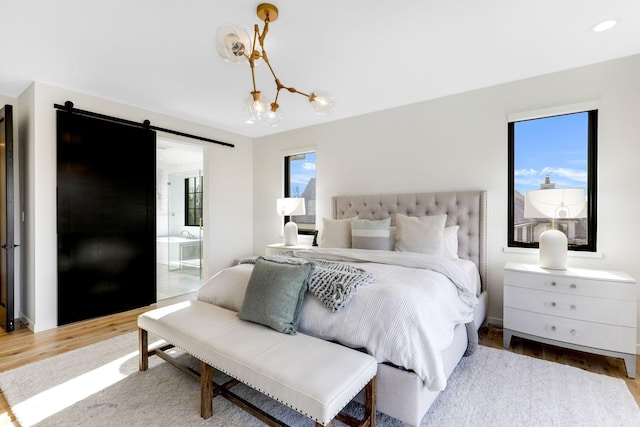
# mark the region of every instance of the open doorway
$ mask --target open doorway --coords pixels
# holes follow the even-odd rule
[[[157,140],[156,167],[157,257],[157,299],[161,300],[193,292],[201,286],[203,237],[202,228],[203,166],[204,149],[200,146],[159,137]]]

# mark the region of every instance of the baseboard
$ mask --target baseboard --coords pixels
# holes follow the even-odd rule
[[[501,318],[488,317],[486,321],[487,324],[490,325],[501,328],[503,327],[503,319]]]
[[[30,329],[33,332],[35,332],[34,325],[34,323],[26,316],[22,314],[20,314],[19,322],[20,322],[22,327],[26,327]]]

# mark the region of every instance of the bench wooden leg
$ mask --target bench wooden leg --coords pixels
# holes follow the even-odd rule
[[[146,371],[148,368],[148,334],[146,330],[139,328],[138,332],[139,332],[138,336],[139,348],[139,371]]]
[[[369,420],[368,424],[364,424],[373,427],[374,427],[376,422],[376,377],[374,376],[365,388],[365,420]]]
[[[364,416],[362,420],[353,417],[342,412],[336,415],[336,419],[351,427],[374,427],[376,422],[376,379],[375,375],[365,387]],[[316,427],[320,426],[323,424],[316,423]],[[326,425],[330,427],[330,423]]]
[[[213,384],[213,368],[205,362],[201,362],[201,373],[200,377],[201,387],[201,417],[206,419],[212,416]]]

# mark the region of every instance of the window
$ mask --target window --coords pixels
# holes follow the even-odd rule
[[[305,215],[300,215],[292,216],[291,220],[295,222],[298,226],[299,234],[313,234],[315,230],[316,216],[316,153],[312,151],[285,156],[284,161],[284,197],[302,197],[305,201]],[[289,220],[285,217],[285,223]]]
[[[551,227],[561,230],[567,235],[570,250],[596,251],[596,221],[597,125],[598,111],[594,109],[583,109],[574,111],[528,117],[509,117],[508,130],[509,159],[508,196],[508,246],[537,248],[540,234]],[[585,194],[579,214],[565,214],[569,211],[563,207],[554,208],[556,218],[547,217],[540,211],[531,208],[534,204],[534,193],[530,193],[528,204],[526,199],[528,191],[551,188],[562,189],[583,189]],[[534,217],[534,211],[538,213],[539,218]]]
[[[200,226],[202,218],[203,179],[202,175],[185,179],[185,226]]]

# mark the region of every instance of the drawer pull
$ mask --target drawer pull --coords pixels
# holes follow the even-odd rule
[[[569,332],[569,334],[573,336],[577,336],[578,333],[576,329],[570,329]],[[557,333],[558,329],[555,325],[551,325],[553,326],[550,326],[550,330]]]
[[[550,306],[555,308],[559,306],[557,302],[553,301],[549,303]],[[567,307],[571,310],[576,310],[577,308],[577,307],[574,303]]]
[[[577,285],[575,284],[571,284],[570,287],[572,289],[576,289],[577,287]]]
[[[556,282],[554,281],[552,282],[550,282],[550,286],[556,287],[554,286],[556,286]]]

